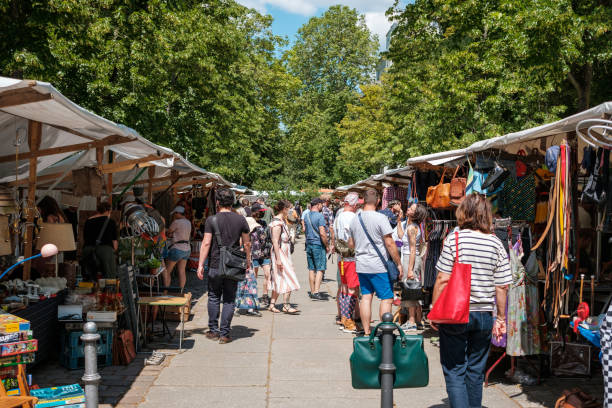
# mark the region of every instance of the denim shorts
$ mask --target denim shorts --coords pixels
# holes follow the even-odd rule
[[[182,260],[187,260],[190,256],[190,251],[183,251],[178,249],[172,248],[170,248],[167,258],[169,260],[175,262]]]
[[[308,244],[306,247],[306,251],[308,267],[309,271],[326,271],[327,265],[326,251],[325,248],[319,245],[314,245]]]
[[[271,264],[271,262],[270,258],[267,258],[262,260],[254,259],[252,261],[252,265],[254,268],[258,268],[262,266],[269,265]]]
[[[382,300],[394,298],[391,281],[388,272],[383,273],[358,273],[359,282],[362,295],[366,295],[376,293],[377,297]]]

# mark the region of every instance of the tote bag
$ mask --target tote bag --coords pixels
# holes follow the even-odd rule
[[[455,230],[455,259],[454,264],[449,282],[442,292],[434,305],[428,315],[428,319],[436,323],[449,324],[467,324],[469,320],[469,311],[471,284],[471,276],[472,264],[459,264],[458,249],[459,232]]]

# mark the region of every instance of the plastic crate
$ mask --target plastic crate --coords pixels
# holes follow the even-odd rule
[[[67,358],[71,359],[84,357],[84,344],[80,338],[83,333],[82,331],[65,331],[61,337],[61,356]],[[97,355],[112,355],[113,329],[102,329],[98,332],[100,335],[100,339],[97,343]]]
[[[60,358],[60,363],[62,366],[71,370],[80,369],[84,369],[84,357],[71,357],[67,354],[63,354]],[[98,367],[108,366],[112,365],[112,352],[102,355],[98,355],[97,359],[97,363]]]

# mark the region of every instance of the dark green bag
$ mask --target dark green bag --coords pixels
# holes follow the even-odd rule
[[[427,387],[429,378],[428,359],[424,351],[423,335],[406,335],[397,324],[393,323],[400,332],[400,337],[395,337],[393,349],[394,363],[396,367],[394,388],[404,388]],[[380,376],[379,367],[382,355],[382,345],[379,337],[374,336],[381,323],[373,331],[369,337],[356,337],[353,341],[354,350],[350,358],[352,386],[357,389],[380,389]]]

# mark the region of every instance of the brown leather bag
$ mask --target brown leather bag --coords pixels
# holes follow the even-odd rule
[[[444,183],[444,177],[446,172],[446,168],[445,168],[439,183],[438,185],[429,187],[427,193],[426,201],[429,206],[433,208],[440,209],[450,208],[450,183]]]
[[[127,365],[131,363],[136,356],[134,340],[133,334],[131,330],[119,330],[116,340],[113,345],[114,349],[114,354],[117,358],[116,362],[120,364]]]
[[[564,390],[561,397],[557,401],[554,408],[601,408],[602,404],[600,403],[590,395],[585,393],[579,388],[575,388],[571,390]]]
[[[457,177],[457,174],[461,166],[457,166],[456,170],[450,183],[450,203],[455,206],[459,206],[465,196],[465,192],[467,181],[466,177]]]

